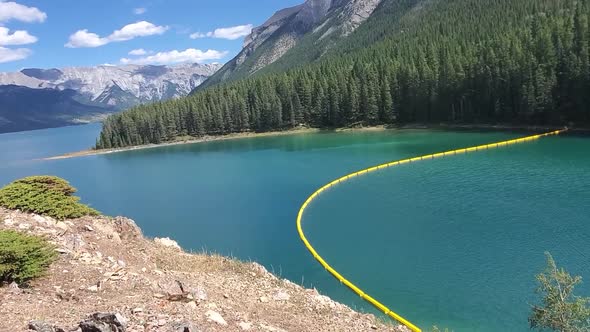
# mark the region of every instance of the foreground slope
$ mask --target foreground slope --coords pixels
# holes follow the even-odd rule
[[[349,308],[311,290],[307,290],[286,280],[282,280],[269,273],[260,264],[244,263],[218,256],[188,254],[179,249],[173,240],[165,239],[147,240],[133,221],[123,218],[88,217],[60,222],[50,218],[0,208],[0,230],[11,229],[46,237],[56,245],[60,258],[52,266],[47,276],[36,281],[27,289],[8,287],[0,288],[0,331],[26,331],[29,321],[40,320],[66,330],[75,329],[82,320],[97,312],[118,313],[128,321],[126,331],[196,332],[204,331],[406,331],[379,322],[374,316],[355,312]]]
[[[590,122],[590,74],[589,27],[590,5],[587,1],[519,0],[383,0],[366,21],[350,34],[338,36],[336,43],[326,49],[316,48],[314,32],[309,33],[279,59],[252,77],[203,89],[183,99],[139,107],[106,120],[97,148],[108,148],[164,142],[182,136],[220,135],[235,132],[281,130],[302,125],[320,127],[415,123],[436,123],[536,125],[571,125],[588,126]],[[299,65],[289,59],[301,59],[318,50],[325,54]],[[307,48],[301,48],[307,38],[311,38]]]

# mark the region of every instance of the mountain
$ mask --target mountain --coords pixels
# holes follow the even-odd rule
[[[60,90],[47,88],[41,89],[34,89],[22,86],[10,85],[2,85],[0,89],[0,133],[21,131],[64,126],[98,121],[103,119],[108,115],[114,112],[114,110],[82,103],[76,100],[78,93],[70,89]]]
[[[4,98],[10,97],[11,104],[2,104],[4,122],[0,122],[0,132],[22,128],[36,128],[52,127],[100,118],[97,114],[108,114],[142,104],[186,96],[222,66],[215,64],[182,64],[175,66],[133,65],[118,66],[72,67],[57,69],[49,69],[29,68],[10,73],[0,73],[0,85]],[[49,107],[63,107],[58,111],[57,109],[49,111],[42,115],[37,106],[48,100],[54,101]],[[33,109],[27,110],[21,105],[29,105]],[[61,118],[51,118],[52,114],[59,114]],[[7,114],[10,112],[24,112],[21,114]],[[87,114],[82,110],[87,107]],[[27,100],[17,100],[21,97]],[[23,120],[23,123],[13,122]],[[24,88],[18,90],[16,86]],[[7,119],[11,119],[8,125]]]
[[[0,73],[0,85],[17,85],[37,89],[51,88],[60,90],[69,89],[77,91],[85,101],[95,103],[102,106],[123,109],[139,104],[169,99],[184,96],[203,82],[221,67],[217,64],[183,64],[175,66],[133,65],[118,66],[72,67],[60,69],[45,69],[31,68],[11,73]]]
[[[250,35],[246,37],[242,51],[207,81],[201,88],[207,87],[222,82],[247,77],[275,63],[286,55],[293,48],[304,49],[303,56],[289,57],[289,67],[294,65],[308,62],[319,58],[340,39],[349,35],[357,29],[377,8],[383,0],[309,0],[298,6],[284,9],[277,12],[262,25],[254,29]]]
[[[280,11],[265,25],[256,29],[242,52],[190,96],[155,105],[145,105],[110,117],[105,121],[97,149],[162,142],[188,136],[219,135],[236,132],[285,130],[301,126],[324,128],[360,126],[419,124],[506,124],[514,126],[590,126],[590,2],[575,0],[382,0],[378,3],[370,1],[341,0],[337,1],[307,1],[301,6]],[[279,48],[289,36],[294,36],[292,46]],[[365,19],[357,8],[365,8],[370,15]]]

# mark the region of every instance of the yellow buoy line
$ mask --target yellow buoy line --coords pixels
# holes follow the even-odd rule
[[[393,311],[363,291],[358,287],[344,277],[327,263],[316,251],[307,239],[303,231],[302,224],[303,215],[306,209],[317,196],[333,186],[347,181],[355,177],[363,175],[383,169],[414,162],[473,152],[533,141],[547,136],[558,135],[566,131],[567,129],[553,131],[548,133],[536,135],[495,143],[460,149],[401,160],[387,163],[361,170],[347,175],[337,179],[325,185],[317,190],[304,202],[299,211],[297,218],[297,228],[301,239],[314,258],[331,274],[339,281],[383,313],[399,322],[414,332],[421,332],[421,329]]]

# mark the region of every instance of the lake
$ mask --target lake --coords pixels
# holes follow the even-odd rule
[[[424,329],[436,324],[457,331],[528,331],[527,315],[534,300],[535,276],[545,265],[544,251],[551,251],[558,263],[574,274],[590,277],[590,152],[590,139],[575,136],[545,138],[539,141],[510,147],[400,166],[361,177],[331,189],[312,203],[304,217],[304,228],[309,239],[323,257],[345,276],[382,302]],[[303,134],[218,141],[198,144],[173,146],[64,160],[40,161],[36,159],[91,147],[100,130],[98,124],[0,135],[0,186],[27,175],[50,174],[64,177],[77,187],[84,202],[109,215],[124,215],[135,220],[147,236],[173,237],[187,250],[212,252],[261,263],[276,274],[308,287],[316,287],[323,293],[360,310],[373,310],[336,281],[313,260],[300,241],[295,228],[295,218],[301,203],[317,188],[337,177],[368,166],[403,158],[519,137],[526,134],[513,132],[451,132],[428,130],[378,131]],[[590,295],[590,285],[579,287],[579,294]]]

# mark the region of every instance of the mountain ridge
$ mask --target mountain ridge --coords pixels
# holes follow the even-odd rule
[[[156,101],[185,96],[203,82],[219,68],[220,64],[197,64],[190,63],[172,66],[156,65],[125,65],[121,66],[103,65],[92,67],[70,67],[45,69],[35,68],[27,68],[17,72],[0,73],[0,85],[17,85],[35,89],[48,88],[61,90],[70,89],[77,91],[88,102],[96,102],[98,97],[103,95],[115,85],[137,98],[136,104]],[[105,106],[120,109],[129,107],[128,103],[118,104],[116,100],[112,99]],[[168,85],[175,85],[175,91],[170,95]]]
[[[219,68],[220,64],[197,64],[190,63],[171,66],[139,65],[81,67],[72,67],[43,69],[39,68],[26,68],[16,72],[0,72],[0,133],[62,126],[99,121],[110,114],[142,104],[161,101],[186,96]]]
[[[292,50],[298,48],[304,38],[313,38],[313,50],[306,45],[302,46],[315,54],[313,61],[321,57],[332,45],[335,41],[354,32],[377,8],[384,0],[308,0],[300,5],[279,10],[260,26],[253,29],[251,34],[245,38],[243,50],[235,57],[227,63],[201,86],[196,89],[197,91],[216,84],[252,76],[281,59]]]

